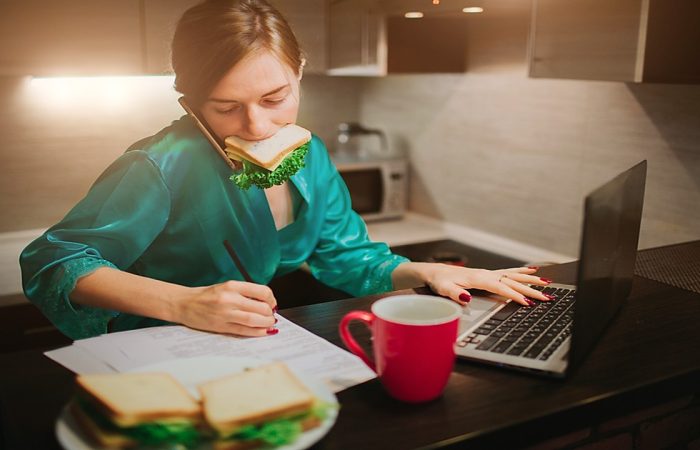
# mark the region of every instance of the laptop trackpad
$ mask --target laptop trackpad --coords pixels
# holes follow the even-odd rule
[[[495,298],[484,296],[477,296],[475,295],[467,306],[463,307],[463,313],[460,319],[459,333],[460,335],[469,328],[492,313],[500,307],[506,304],[504,301],[498,300]]]

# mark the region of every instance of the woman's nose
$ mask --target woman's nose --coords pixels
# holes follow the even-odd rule
[[[269,128],[270,121],[265,112],[254,106],[252,106],[247,109],[246,125],[246,132],[250,140],[259,140],[268,137]]]

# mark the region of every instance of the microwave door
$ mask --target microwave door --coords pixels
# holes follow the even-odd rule
[[[353,210],[365,218],[369,219],[383,211],[384,205],[384,182],[382,170],[376,167],[372,168],[358,168],[354,170],[345,170],[340,172],[349,190],[352,203]]]
[[[408,187],[408,165],[406,160],[393,160],[373,161],[338,164],[338,169],[349,190],[353,209],[367,221],[374,220],[392,219],[401,218],[405,212]]]

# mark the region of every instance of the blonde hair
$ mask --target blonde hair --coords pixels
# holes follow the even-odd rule
[[[269,51],[281,61],[289,66],[298,77],[304,59],[296,38],[289,25],[280,12],[264,0],[207,0],[187,10],[178,22],[172,43],[172,64],[175,74],[175,89],[184,95],[193,106],[198,108],[204,102],[219,80],[236,64],[252,52],[263,50]]]

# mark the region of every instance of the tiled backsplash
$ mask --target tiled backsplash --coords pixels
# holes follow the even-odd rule
[[[577,254],[583,198],[586,193],[642,159],[649,161],[646,197],[640,244],[642,248],[700,238],[700,86],[635,84],[565,80],[538,80],[526,78],[524,66],[517,70],[461,75],[392,76],[367,81],[363,93],[361,120],[387,130],[394,145],[403,145],[410,156],[412,167],[411,210],[565,254]]]

